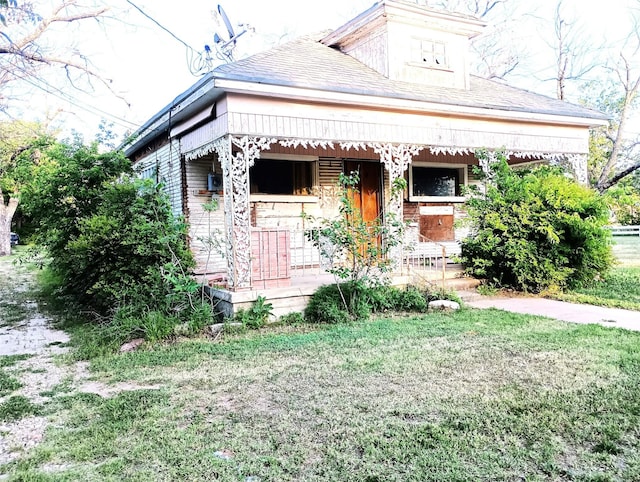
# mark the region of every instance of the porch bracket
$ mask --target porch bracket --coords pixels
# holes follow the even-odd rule
[[[369,146],[378,154],[389,175],[389,183],[392,191],[387,208],[389,212],[394,214],[398,221],[402,221],[402,192],[393,192],[393,187],[398,178],[402,178],[412,160],[426,146],[411,145],[399,144],[401,145],[383,144],[374,143]]]
[[[239,137],[225,136],[214,143],[215,150],[218,155],[223,171],[224,202],[228,282],[230,289],[246,288],[251,286],[251,235],[249,195],[250,197],[249,170],[262,151],[269,150],[276,139],[261,137]],[[237,147],[237,152],[233,152],[233,146]]]
[[[585,154],[574,154],[566,156],[566,162],[572,171],[575,178],[578,183],[584,186],[588,186],[588,156]]]

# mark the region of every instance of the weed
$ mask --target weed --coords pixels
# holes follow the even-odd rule
[[[240,309],[235,315],[233,319],[249,328],[254,329],[258,329],[264,326],[272,315],[273,305],[266,302],[266,297],[258,296],[252,307],[247,310]]]
[[[0,396],[4,396],[22,387],[22,383],[20,381],[3,371],[0,371]]]
[[[29,399],[23,396],[12,396],[0,404],[0,420],[5,421],[15,421],[30,415],[37,415],[41,413],[41,406],[33,404]]]
[[[292,312],[281,316],[278,320],[279,322],[286,325],[298,325],[304,323],[304,317],[302,313],[298,312]]]
[[[10,355],[0,356],[0,368],[4,367],[8,367],[15,366],[19,362],[28,359],[34,355],[28,354],[20,354],[18,355]]]
[[[494,296],[499,292],[500,288],[497,286],[493,284],[489,283],[481,283],[476,289],[479,294],[483,296]]]

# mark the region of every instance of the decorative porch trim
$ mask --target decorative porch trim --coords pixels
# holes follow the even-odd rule
[[[305,149],[312,148],[314,149],[320,147],[326,149],[334,149],[334,143],[331,141],[312,139],[311,140],[307,139],[291,138],[293,139],[280,139],[278,142],[281,146],[289,148],[296,148],[300,146],[304,147]]]
[[[230,142],[239,149],[235,156],[232,152],[227,167],[228,174],[224,176],[227,182],[224,186],[225,201],[230,200],[230,209],[225,208],[226,221],[230,228],[227,242],[233,254],[233,277],[232,288],[243,288],[251,286],[251,242],[249,169],[260,156],[261,151],[270,149],[277,139],[261,137],[260,138],[244,136],[244,137],[230,137]]]
[[[228,282],[230,289],[250,287],[251,283],[251,234],[249,194],[250,190],[249,177],[249,169],[260,156],[261,150],[269,150],[271,146],[277,140],[271,138],[239,137],[225,136],[205,146],[203,152],[216,152],[220,161],[223,171],[224,203]],[[238,153],[233,154],[232,146],[239,147]]]
[[[385,167],[389,174],[390,194],[389,200],[387,204],[387,213],[391,214],[397,222],[402,222],[403,218],[403,191],[393,189],[397,180],[404,177],[404,173],[410,165],[413,158],[419,154],[426,146],[409,145],[373,144],[371,146],[376,154],[380,155],[380,161]],[[402,261],[402,250],[398,248],[393,248],[389,254],[389,256],[395,266],[401,265]]]
[[[221,139],[217,139],[217,140],[207,143],[193,150],[184,153],[186,161],[191,161],[205,156],[214,152],[218,153],[219,143]]]

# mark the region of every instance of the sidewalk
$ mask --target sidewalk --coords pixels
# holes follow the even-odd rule
[[[489,297],[466,302],[467,306],[475,308],[493,308],[518,313],[542,316],[569,322],[587,324],[594,323],[609,327],[616,327],[640,332],[640,311],[635,311],[613,308],[609,308],[583,304],[577,304],[541,298],[524,297]]]

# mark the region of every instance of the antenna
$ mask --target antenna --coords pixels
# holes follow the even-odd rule
[[[217,57],[221,60],[227,62],[234,62],[233,51],[236,46],[237,39],[248,31],[253,30],[249,25],[240,24],[242,31],[236,34],[229,19],[221,5],[218,3],[217,10],[218,14],[221,18],[226,28],[229,39],[226,40],[216,32],[214,36],[214,41],[217,52]]]

